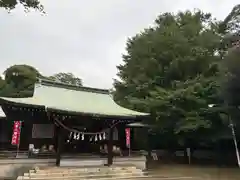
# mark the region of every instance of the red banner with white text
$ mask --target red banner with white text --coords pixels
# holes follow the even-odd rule
[[[125,130],[126,138],[126,145],[129,149],[130,147],[130,128],[126,128]]]
[[[11,144],[14,145],[19,145],[20,141],[21,126],[21,121],[14,121],[13,130],[12,139]]]

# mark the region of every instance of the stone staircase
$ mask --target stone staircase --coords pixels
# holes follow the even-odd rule
[[[17,178],[17,180],[111,180],[115,180],[119,179],[124,180],[137,179],[146,177],[143,172],[142,170],[138,169],[135,167],[130,166],[128,167],[98,167],[80,168],[68,167],[50,167],[39,169],[41,168],[36,168],[32,170],[31,169],[28,173],[24,173],[24,175]]]

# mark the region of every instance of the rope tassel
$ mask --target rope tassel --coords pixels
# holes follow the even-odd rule
[[[70,140],[71,138],[73,133],[71,132],[70,131],[69,138]]]
[[[77,133],[76,138],[76,140],[79,140],[80,136],[80,133]]]
[[[104,141],[106,138],[106,133],[104,131],[103,136]]]

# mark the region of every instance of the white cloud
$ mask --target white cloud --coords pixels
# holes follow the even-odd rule
[[[115,76],[117,71],[116,67],[121,61],[121,56],[124,50],[127,37],[132,36],[144,28],[152,24],[155,18],[161,13],[169,11],[174,12],[182,10],[198,8],[206,12],[210,12],[219,19],[224,18],[238,1],[234,0],[230,1],[224,0],[203,0],[199,1],[183,0],[160,0],[105,0],[101,1],[97,0],[91,0],[87,1],[77,0],[60,1],[54,0],[49,1],[43,0],[47,14],[42,17],[38,12],[24,13],[20,7],[10,14],[3,10],[0,10],[0,39],[0,72],[4,71],[8,66],[15,64],[22,64],[24,63],[32,65],[39,69],[43,74],[50,75],[57,72],[72,72],[82,78],[85,85],[103,88],[110,88],[112,85],[112,80]]]

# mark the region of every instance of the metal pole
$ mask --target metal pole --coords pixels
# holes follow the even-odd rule
[[[16,158],[18,158],[19,150],[19,145],[17,145],[17,149]]]
[[[231,118],[229,114],[230,113],[225,113],[228,117],[229,121],[229,125],[231,129],[232,133],[232,135],[235,147],[236,154],[238,166],[240,169],[240,160],[238,147],[235,131],[234,126]],[[211,105],[208,105],[208,107],[212,107],[216,105],[213,104],[209,104]],[[228,104],[224,104],[226,105]],[[225,106],[227,107],[229,106]]]
[[[238,146],[235,132],[233,123],[231,119],[231,117],[229,117],[230,125],[232,133],[234,143],[235,147],[236,154],[238,166],[240,169],[240,160]]]
[[[191,163],[191,149],[189,148],[187,148],[187,153],[189,166]]]
[[[129,143],[129,158],[131,155],[131,145]]]

